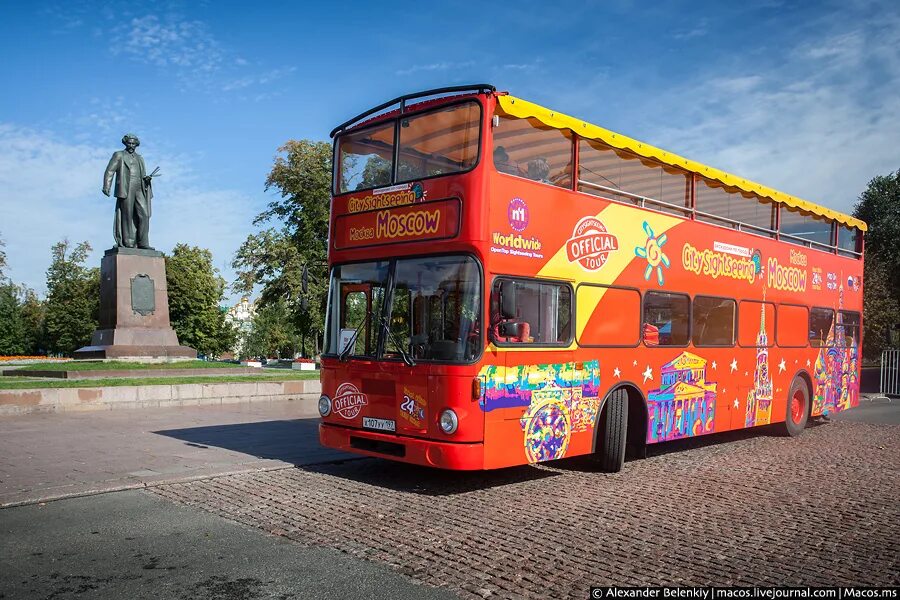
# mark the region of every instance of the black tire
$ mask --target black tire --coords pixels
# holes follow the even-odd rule
[[[785,419],[783,432],[790,437],[795,437],[801,434],[806,426],[810,411],[810,404],[809,391],[805,382],[799,378],[795,378],[792,384],[787,398]]]
[[[600,470],[611,473],[618,472],[623,468],[626,450],[626,444],[628,417],[628,394],[624,388],[612,391],[607,398],[599,421],[597,434],[599,438],[596,444],[596,458]]]

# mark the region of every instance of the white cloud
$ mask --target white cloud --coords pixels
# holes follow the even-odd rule
[[[223,60],[223,50],[204,23],[172,17],[161,20],[156,14],[147,16],[133,18],[129,21],[123,34],[112,48],[114,53],[125,53],[136,59],[162,67],[172,66],[206,74],[218,70]]]
[[[101,194],[103,172],[114,148],[105,148],[68,142],[49,132],[0,123],[0,236],[5,240],[9,267],[7,275],[17,282],[26,284],[43,293],[51,246],[64,237],[74,242],[88,240],[94,249],[88,263],[98,266],[103,251],[113,245],[112,222],[115,200]],[[145,156],[150,170],[157,164],[162,166],[163,177],[154,181],[153,215],[150,229],[151,245],[168,253],[176,243],[181,242],[211,249],[216,265],[230,282],[234,277],[229,265],[234,252],[252,229],[251,223],[260,202],[236,190],[221,188],[208,189],[190,168],[190,156]]]
[[[779,50],[777,66],[759,62],[756,55],[745,55],[731,64],[731,71],[751,73],[725,77],[713,73],[722,69],[718,63],[696,71],[695,76],[642,102],[638,94],[628,113],[641,115],[637,136],[664,148],[826,206],[848,213],[871,177],[900,169],[900,52],[900,19],[883,14],[869,20],[838,13],[821,22],[809,24],[816,41],[801,40]]]
[[[464,69],[471,67],[475,64],[473,61],[455,62],[444,61],[420,65],[415,65],[405,69],[397,70],[395,75],[402,76],[406,76],[421,72],[428,72],[454,70]]]

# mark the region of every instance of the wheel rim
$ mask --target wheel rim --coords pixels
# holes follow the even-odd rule
[[[803,417],[805,406],[805,399],[801,390],[796,390],[791,399],[791,418],[794,423],[800,423]]]

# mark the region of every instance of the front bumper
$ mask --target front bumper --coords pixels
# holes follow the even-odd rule
[[[345,451],[420,465],[453,470],[482,470],[484,463],[484,443],[449,443],[392,434],[381,433],[365,430],[320,423],[319,428],[320,443],[324,446]]]

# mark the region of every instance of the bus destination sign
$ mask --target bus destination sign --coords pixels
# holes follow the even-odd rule
[[[334,238],[334,249],[345,249],[405,242],[453,238],[459,233],[460,204],[458,199],[448,199],[386,209],[374,210],[339,216],[335,219]]]

